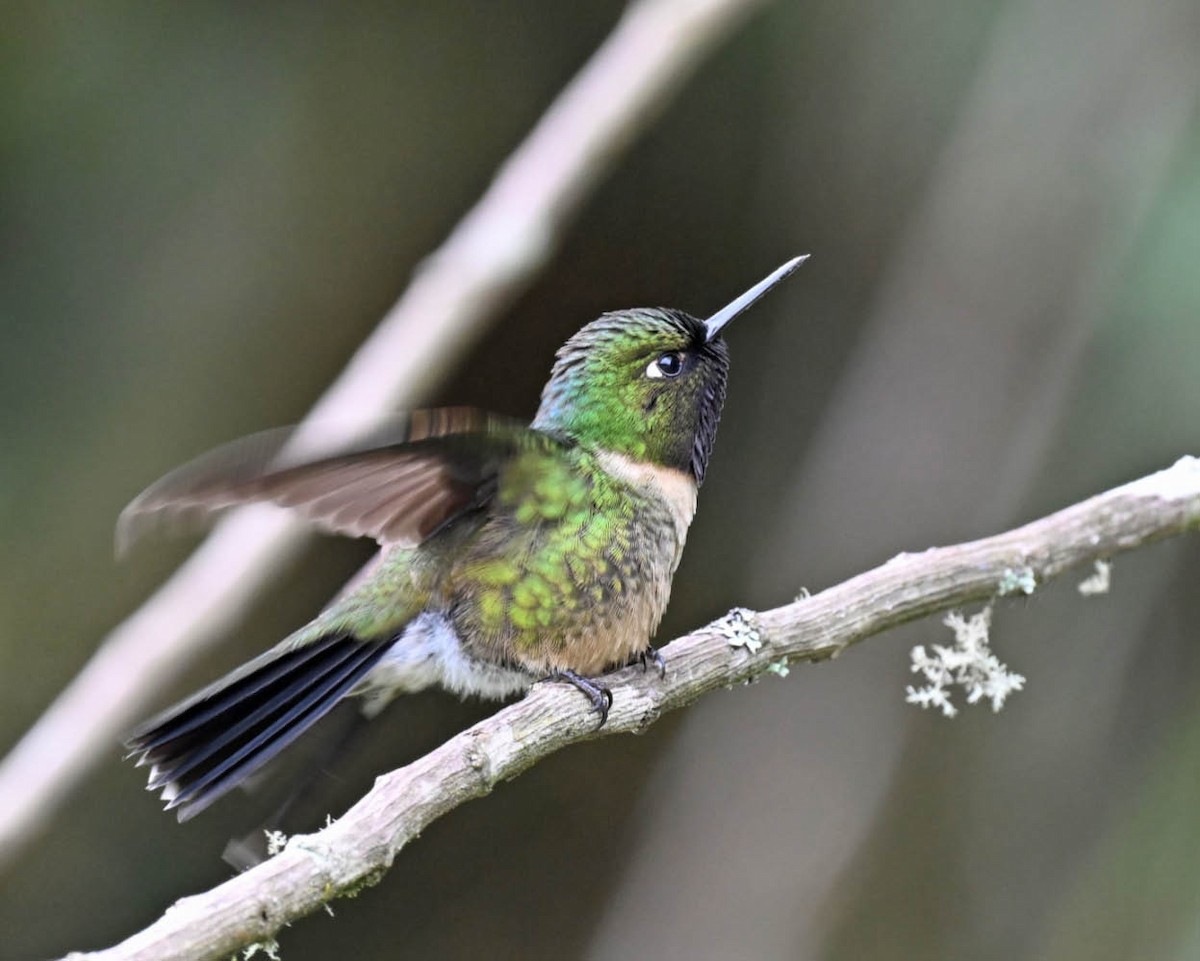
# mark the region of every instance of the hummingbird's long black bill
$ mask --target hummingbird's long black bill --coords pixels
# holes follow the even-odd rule
[[[801,255],[790,260],[778,268],[769,275],[705,321],[707,340],[712,340],[730,321],[753,305],[773,287],[789,275],[808,259],[809,255]]]

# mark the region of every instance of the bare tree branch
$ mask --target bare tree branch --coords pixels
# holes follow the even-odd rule
[[[754,630],[762,647],[742,644],[732,621],[718,622],[676,640],[662,650],[669,668],[665,679],[630,668],[610,676],[614,700],[607,724],[597,732],[595,714],[579,694],[565,685],[541,684],[526,698],[461,733],[421,759],[377,779],[375,786],[336,823],[314,834],[293,837],[279,855],[203,894],[179,900],[156,923],[109,950],[68,956],[68,961],[161,961],[224,958],[248,944],[270,942],[280,928],[332,900],[379,881],[399,852],[434,820],[468,800],[479,797],[566,745],[600,736],[644,730],[666,712],[684,706],[712,689],[754,679],[788,662],[829,659],[860,640],[919,617],[957,605],[1030,589],[1069,569],[1200,526],[1200,459],[1187,457],[1170,468],[1115,489],[1004,534],[959,545],[906,554],[821,593],[778,608],[736,619]]]
[[[306,427],[334,422],[347,431],[367,430],[394,409],[412,406],[494,317],[530,280],[552,254],[572,213],[638,133],[645,129],[699,60],[762,0],[641,0],[632,4],[605,43],[555,101],[525,141],[499,171],[489,190],[416,274],[412,283],[305,420]],[[276,510],[253,509],[230,516],[144,606],[111,632],[94,657],[0,765],[0,866],[34,836],[97,760],[113,751],[114,742],[159,691],[232,626],[306,539],[305,529]],[[308,436],[302,427],[295,440],[302,445]]]

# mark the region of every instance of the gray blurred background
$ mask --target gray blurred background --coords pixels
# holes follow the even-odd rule
[[[734,371],[722,431],[662,638],[741,605],[774,606],[908,551],[996,532],[1196,452],[1200,386],[1200,9],[1194,0],[777,0],[736,31],[588,203],[550,267],[430,398],[531,415],[556,345],[600,310],[651,303],[709,312],[791,254],[813,253],[799,275],[731,330]],[[111,531],[118,510],[151,479],[200,451],[245,432],[298,420],[561,87],[614,25],[621,5],[598,1],[363,3],[8,4],[0,40],[0,485],[0,750],[12,745],[115,625],[185,556],[192,540],[159,541],[114,564]],[[285,959],[436,958],[1194,959],[1200,956],[1199,548],[1188,539],[1119,558],[1111,595],[1085,600],[1068,580],[997,609],[993,635],[1000,657],[1029,681],[1000,716],[975,707],[951,722],[903,704],[910,645],[950,637],[937,622],[922,622],[786,678],[717,694],[641,736],[576,746],[432,826],[378,886],[282,933]],[[28,959],[110,944],[149,922],[170,902],[228,877],[221,848],[261,817],[264,800],[237,796],[183,827],[161,811],[115,743],[109,759],[0,881],[0,959]],[[415,757],[493,708],[433,693],[401,703],[325,777],[304,828],[342,810],[381,772]],[[324,539],[213,655],[160,697],[163,705],[263,648],[308,618],[371,551],[366,544]]]

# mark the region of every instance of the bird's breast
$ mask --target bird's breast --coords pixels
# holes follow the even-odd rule
[[[479,657],[515,664],[537,675],[567,669],[590,676],[626,662],[645,650],[665,610],[696,501],[696,483],[682,472],[634,461],[612,452],[600,452],[580,470],[556,476],[543,470],[515,496],[499,491],[500,510],[483,527],[453,574],[449,613],[466,647]]]

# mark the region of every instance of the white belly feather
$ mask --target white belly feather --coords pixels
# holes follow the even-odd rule
[[[364,713],[372,717],[397,695],[419,691],[432,686],[440,686],[454,693],[492,699],[501,699],[526,691],[536,679],[525,671],[486,663],[470,657],[464,651],[459,637],[452,624],[443,613],[426,611],[414,619],[354,692],[364,698]]]

